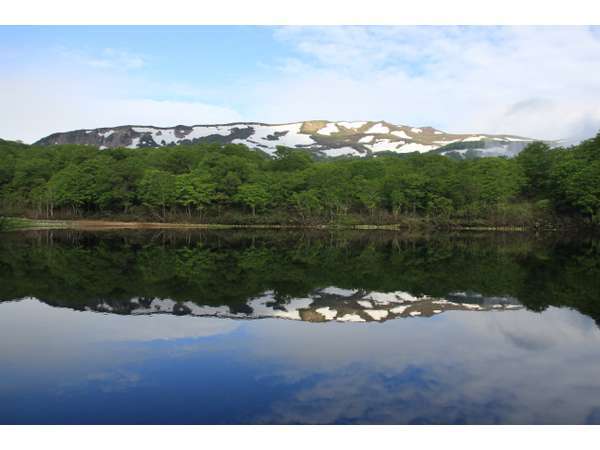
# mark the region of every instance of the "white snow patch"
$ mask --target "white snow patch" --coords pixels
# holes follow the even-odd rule
[[[319,134],[328,136],[334,133],[339,133],[339,129],[335,123],[327,123],[327,125],[316,132]]]
[[[321,290],[320,293],[323,294],[334,295],[348,297],[354,295],[357,291],[358,290],[353,290],[334,287],[332,286],[333,287],[328,287]]]
[[[365,132],[368,134],[387,134],[390,132],[389,128],[381,123],[377,123],[370,128]]]
[[[357,121],[353,122],[337,122],[338,125],[348,129],[358,129],[367,124],[367,122],[361,121]]]
[[[409,143],[401,146],[397,151],[400,153],[405,153],[418,152],[423,153],[434,149],[439,148],[439,145],[430,145],[415,143]]]
[[[200,306],[190,301],[188,301],[182,304],[190,309],[192,315],[196,315],[200,316],[207,315],[225,315],[230,313],[230,309],[227,305],[219,306],[212,306],[204,305]]]
[[[101,137],[106,138],[108,137],[114,133],[114,130],[110,130],[102,133],[99,133],[99,136],[103,136]]]
[[[421,133],[424,131],[420,128],[411,128],[411,132],[415,133],[419,134],[417,133]]]
[[[395,131],[391,132],[392,135],[405,139],[413,139],[402,130],[398,130],[400,131]]]
[[[213,135],[227,136],[231,134],[231,126],[197,126],[192,128],[192,131],[187,134],[183,139],[190,139],[188,140],[196,139]]]
[[[159,130],[155,129],[157,128],[147,127],[132,127],[132,129],[134,132],[141,133],[152,133]]]
[[[437,144],[444,146],[442,145],[447,145],[452,143],[459,142],[462,140],[460,139],[453,139],[451,140],[443,140],[435,141],[432,143]]]
[[[389,310],[393,313],[396,314],[401,314],[410,306],[408,305],[403,305],[395,307]]]
[[[365,308],[373,308],[373,304],[369,301],[367,300],[361,300],[357,301],[357,303]]]
[[[346,314],[343,316],[339,317],[336,319],[337,321],[348,322],[365,322],[365,319],[361,318],[358,314]]]
[[[158,130],[152,135],[153,139],[157,144],[162,145],[166,145],[178,143],[183,139],[175,137],[175,129],[166,129],[164,130]]]
[[[396,291],[395,294],[397,298],[405,302],[414,302],[422,300],[428,298],[426,297],[417,297],[407,292],[401,291]]]
[[[128,145],[127,148],[137,148],[140,141],[140,138],[138,137],[134,138],[133,137],[131,144]]]
[[[529,139],[520,138],[504,137],[503,139],[508,141],[519,142],[531,142],[531,140]]]
[[[472,136],[462,139],[462,142],[473,142],[480,141],[487,138],[486,137],[486,136],[481,135],[479,136]]]
[[[422,315],[420,311],[413,311],[408,314],[413,317]]]
[[[397,303],[414,302],[427,299],[429,298],[425,296],[423,297],[416,297],[407,292],[401,291],[398,291],[389,293],[376,292],[372,292],[365,298],[374,302],[378,304],[383,305],[391,303]]]
[[[328,307],[324,307],[316,309],[315,311],[320,314],[327,320],[333,320],[336,316],[338,311],[331,309],[327,306]]]
[[[357,141],[360,143],[370,143],[374,138],[374,136],[370,135],[362,137]]]
[[[479,310],[481,309],[481,305],[477,304],[461,303],[460,305],[466,309]]]
[[[365,310],[364,312],[368,314],[370,316],[375,320],[381,320],[387,317],[389,313],[387,310]]]
[[[431,302],[431,303],[435,304],[444,305],[461,306],[462,304],[454,302],[449,301],[445,299],[439,299]]]
[[[398,142],[393,142],[388,139],[382,139],[377,141],[373,144],[367,146],[372,152],[391,151],[396,151],[398,146],[404,144],[404,141]]]
[[[348,155],[357,156],[367,156],[362,154],[355,149],[351,147],[343,147],[339,148],[332,148],[321,151],[324,153],[328,156],[333,157]]]
[[[433,310],[434,315],[435,314],[438,314],[442,312],[442,310],[436,309],[437,310]]]

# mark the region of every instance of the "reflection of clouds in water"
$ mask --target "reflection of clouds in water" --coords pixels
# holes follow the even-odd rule
[[[529,312],[477,314],[455,312],[440,320],[424,322],[390,322],[363,332],[364,328],[338,326],[332,331],[316,326],[307,334],[300,326],[285,333],[278,327],[268,327],[251,350],[262,358],[284,359],[286,363],[278,373],[284,383],[306,381],[303,387],[285,400],[275,404],[270,414],[263,417],[263,421],[313,423],[333,422],[412,423],[430,422],[511,423],[574,423],[597,420],[600,403],[600,361],[597,356],[600,345],[600,333],[592,320],[572,311],[553,308],[541,315]],[[523,342],[534,342],[537,346],[534,350]],[[261,345],[262,339],[268,339],[270,345]]]
[[[126,391],[134,387],[139,386],[142,381],[142,376],[138,373],[128,370],[119,369],[117,370],[98,372],[93,372],[84,376],[80,379],[72,380],[66,380],[60,383],[57,389],[57,395],[72,395],[73,388],[83,390],[93,386],[95,390],[105,393],[120,392]]]
[[[15,374],[1,390],[18,392],[18,386],[9,386],[12,378],[29,390],[28,381],[21,381],[21,374],[37,378],[42,367],[46,386],[66,398],[93,392],[114,395],[147,390],[139,405],[167,402],[163,388],[178,379],[183,381],[181,390],[193,387],[198,399],[204,399],[203,386],[189,384],[194,380],[215,380],[210,391],[238,387],[239,411],[247,407],[243,389],[248,386],[265,395],[266,411],[253,404],[243,416],[247,422],[312,423],[571,423],[600,421],[600,331],[592,320],[568,309],[551,308],[542,314],[525,311],[485,312],[452,311],[426,319],[412,319],[355,325],[348,323],[310,323],[276,319],[249,321],[160,315],[141,317],[75,311],[51,307],[32,300],[0,304],[0,350],[4,366]],[[206,407],[219,414],[220,404],[218,400]],[[221,362],[232,362],[227,372],[219,373]],[[208,360],[214,372],[205,371]],[[205,336],[215,336],[210,339],[192,339]],[[147,343],[159,339],[170,341]]]
[[[385,373],[355,370],[323,379],[308,388],[299,391],[290,399],[275,403],[269,414],[263,417],[263,422],[288,423],[405,423],[411,424],[428,423],[497,423],[510,414],[513,407],[508,398],[493,394],[473,401],[467,398],[458,390],[452,391],[454,379],[447,379],[431,370],[408,366],[395,373]]]
[[[216,335],[233,331],[239,326],[235,321],[214,319],[209,318],[201,320],[193,317],[181,317],[170,315],[158,315],[151,318],[76,311],[70,309],[53,307],[33,299],[27,299],[16,302],[8,302],[0,305],[0,353],[5,360],[15,360],[25,364],[35,364],[41,361],[71,360],[73,351],[80,348],[87,352],[101,344],[137,341],[172,340]],[[36,355],[32,359],[29,355]]]

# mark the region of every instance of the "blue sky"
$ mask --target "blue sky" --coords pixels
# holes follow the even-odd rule
[[[591,136],[600,129],[600,32],[594,27],[367,27],[140,26],[16,27],[1,26],[0,31],[0,101],[5,106],[0,113],[0,137],[31,142],[54,131],[131,124],[170,126],[178,124],[220,123],[243,120],[275,123],[316,119],[341,120],[381,120],[417,126],[429,125],[450,131],[512,133],[538,138],[575,140]]]
[[[243,77],[247,79],[260,79],[269,76],[270,67],[290,54],[289,48],[273,37],[273,29],[267,27],[181,26],[141,26],[121,27],[117,26],[95,27],[76,26],[72,27],[57,26],[49,27],[0,27],[0,39],[4,61],[15,70],[37,70],[42,66],[60,63],[65,70],[79,71],[87,67],[100,71],[130,72],[129,77],[143,77],[145,81],[164,85],[181,86],[180,90],[167,91],[153,90],[146,94],[156,99],[193,100],[199,95],[193,91],[202,90],[204,96],[211,95],[211,89],[219,90]]]

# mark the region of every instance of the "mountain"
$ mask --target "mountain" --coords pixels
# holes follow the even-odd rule
[[[226,143],[238,143],[273,154],[278,146],[308,149],[322,156],[332,157],[345,155],[364,156],[386,152],[400,153],[429,152],[463,157],[467,152],[479,156],[515,155],[534,139],[510,135],[470,134],[451,134],[429,127],[420,128],[393,124],[383,121],[332,122],[319,120],[276,125],[252,122],[244,122],[215,125],[176,126],[168,128],[129,125],[110,128],[101,128],[55,133],[39,140],[33,145],[79,144],[96,146],[101,149],[118,147],[137,148],[147,148],[209,142]]]

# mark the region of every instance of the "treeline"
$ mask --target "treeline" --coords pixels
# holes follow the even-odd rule
[[[544,143],[532,143],[515,158],[490,158],[459,160],[433,154],[390,155],[373,158],[341,158],[318,160],[306,151],[280,147],[273,159],[261,151],[251,150],[242,145],[203,144],[153,149],[98,149],[86,146],[68,145],[37,147],[0,140],[0,206],[5,214],[21,214],[40,218],[87,217],[122,217],[159,220],[181,220],[232,223],[341,223],[345,222],[390,223],[424,219],[441,223],[512,225],[529,225],[562,217],[573,217],[589,223],[600,223],[600,135],[573,147],[552,149]]]

